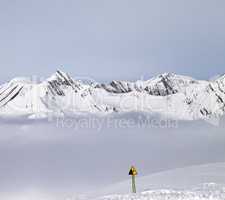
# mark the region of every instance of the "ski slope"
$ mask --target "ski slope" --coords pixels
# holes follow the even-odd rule
[[[205,165],[193,166],[171,170],[142,177],[137,177],[137,186],[138,194],[130,194],[131,186],[131,181],[129,180],[113,185],[95,193],[95,196],[101,196],[92,199],[105,200],[131,200],[129,199],[138,200],[162,200],[166,199],[183,200],[190,200],[194,199],[203,200],[211,199],[216,200],[225,200],[225,163],[214,163]]]

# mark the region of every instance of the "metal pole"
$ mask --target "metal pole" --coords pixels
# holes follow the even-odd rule
[[[132,175],[132,192],[135,193],[136,193],[136,188],[135,179],[135,175]]]

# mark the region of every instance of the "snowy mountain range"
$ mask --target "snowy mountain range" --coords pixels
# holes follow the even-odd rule
[[[191,120],[220,117],[225,114],[225,74],[212,81],[196,80],[190,77],[178,75],[171,73],[165,73],[145,81],[139,80],[135,82],[125,81],[113,81],[109,84],[89,83],[84,83],[83,81],[75,80],[66,73],[58,70],[50,78],[38,83],[25,78],[16,78],[0,86],[0,117],[25,116],[29,118],[47,118],[49,115],[54,116],[71,116],[75,114],[90,114],[104,115],[112,113],[137,112],[143,112],[160,115],[175,119],[187,120]]]

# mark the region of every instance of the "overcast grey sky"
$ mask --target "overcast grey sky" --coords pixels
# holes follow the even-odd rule
[[[120,79],[137,79],[143,76],[147,78],[156,74],[169,71],[193,76],[197,78],[207,78],[225,72],[225,0],[219,0],[95,0],[0,0],[0,65],[1,71],[0,76],[1,82],[16,76],[28,76],[32,75],[47,76],[59,68],[69,73],[73,76],[89,76],[97,80]]]

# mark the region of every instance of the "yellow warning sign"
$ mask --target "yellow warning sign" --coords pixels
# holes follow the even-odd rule
[[[130,168],[129,175],[136,176],[138,174],[136,168],[133,166]]]

